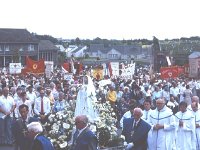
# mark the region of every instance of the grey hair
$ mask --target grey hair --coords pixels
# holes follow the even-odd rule
[[[78,116],[81,122],[83,122],[86,126],[88,124],[89,120],[87,116],[85,115],[81,115],[79,116]]]
[[[134,113],[136,111],[141,113],[141,117],[143,114],[143,112],[141,108],[134,108]]]
[[[28,131],[31,131],[37,133],[42,133],[43,131],[42,125],[38,122],[33,122],[27,125]]]
[[[192,99],[192,101],[194,101],[198,103],[199,103],[199,97],[197,96],[193,96]]]

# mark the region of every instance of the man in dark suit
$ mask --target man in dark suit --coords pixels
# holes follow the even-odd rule
[[[72,139],[72,143],[71,150],[97,150],[97,146],[98,142],[97,143],[97,138],[91,130],[89,129],[88,124],[88,119],[86,115],[80,115],[75,118],[76,130],[73,135]]]
[[[27,125],[28,124],[32,122],[37,122],[38,120],[37,118],[29,117],[28,118],[29,107],[27,105],[23,104],[19,106],[19,110],[21,117],[18,119],[16,121],[13,125],[13,134],[15,138],[16,142],[16,145],[17,149],[20,148],[20,150],[26,150],[30,149],[31,141],[27,136],[27,130],[28,132]]]
[[[54,150],[54,148],[50,140],[42,134],[43,130],[42,125],[38,122],[33,122],[27,125],[28,130],[28,134],[29,138],[33,139],[33,141],[30,149],[28,150]]]
[[[133,117],[135,118],[130,118],[124,119],[123,125],[123,129],[122,133],[125,137],[125,139],[128,144],[126,148],[126,150],[147,150],[147,139],[148,133],[151,128],[151,127],[148,123],[141,119],[142,114],[142,110],[139,108],[135,108],[133,111]]]

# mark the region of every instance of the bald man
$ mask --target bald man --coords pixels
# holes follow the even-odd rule
[[[97,143],[97,138],[91,130],[89,129],[88,124],[88,117],[85,115],[80,115],[75,118],[76,131],[73,133],[72,142],[71,150],[97,150],[97,146],[98,142]]]
[[[159,99],[157,100],[156,101],[156,109],[152,111],[149,119],[149,123],[150,123],[152,127],[149,133],[148,138],[148,149],[151,150],[172,150],[175,146],[175,140],[174,136],[175,130],[175,118],[174,118],[172,110],[165,105],[165,100],[163,99]]]
[[[151,128],[151,127],[147,122],[142,119],[141,119],[143,112],[142,114],[142,109],[138,108],[135,108],[133,111],[133,118],[128,118],[124,119],[123,125],[123,129],[122,133],[125,137],[125,139],[128,144],[126,149],[129,150],[146,150],[147,148],[147,139],[148,133]]]
[[[197,96],[193,96],[191,100],[193,102],[191,103],[196,102],[197,104],[197,110],[200,110],[199,99],[199,97]],[[192,111],[192,109],[191,105],[188,105],[187,109],[191,111]]]

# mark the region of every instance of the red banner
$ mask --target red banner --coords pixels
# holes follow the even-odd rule
[[[160,69],[161,77],[162,79],[173,78],[174,78],[178,77],[179,73],[179,67],[175,66],[171,66],[173,67],[163,67]]]
[[[25,69],[26,73],[41,74],[43,74],[45,72],[45,68],[44,59],[42,59],[38,61],[33,60],[27,56],[26,59],[26,68]]]
[[[74,69],[76,70],[75,74],[78,75],[80,75],[83,71],[83,65],[79,62],[75,62],[74,65]]]
[[[70,65],[69,63],[63,63],[62,66],[65,71],[69,73],[71,72]]]
[[[185,74],[185,68],[182,66],[178,66],[178,70],[179,76],[181,74]]]
[[[110,77],[112,76],[112,70],[111,63],[109,61],[108,68],[108,69]]]

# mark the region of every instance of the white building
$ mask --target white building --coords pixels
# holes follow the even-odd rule
[[[189,69],[190,67],[189,72],[189,77],[195,77],[193,78],[198,77],[200,76],[200,52],[193,52],[193,53],[189,55]]]
[[[84,57],[85,53],[84,51],[87,49],[87,46],[81,46],[71,45],[66,49],[66,53],[67,55],[65,56],[70,57],[73,55],[75,57]]]

